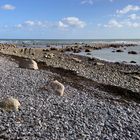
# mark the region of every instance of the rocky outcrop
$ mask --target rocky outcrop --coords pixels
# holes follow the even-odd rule
[[[117,52],[123,52],[123,50],[122,49],[118,49],[118,50],[115,51]]]
[[[15,44],[11,44],[5,43],[6,44],[0,43],[0,49],[5,49],[12,48],[16,48],[16,45]]]
[[[81,51],[82,50],[78,48],[74,48],[73,51],[73,53],[80,53]]]
[[[130,63],[136,63],[136,61],[130,61]]]
[[[89,49],[85,49],[85,52],[91,52],[91,50]]]
[[[137,54],[137,52],[135,51],[129,51],[128,54]]]

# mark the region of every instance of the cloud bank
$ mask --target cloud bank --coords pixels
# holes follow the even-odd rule
[[[123,8],[124,9],[118,10],[115,12],[118,14],[126,14],[131,11],[139,11],[140,10],[140,6],[135,5],[137,6],[129,5]]]
[[[65,17],[67,18],[63,18],[63,19],[59,21],[59,27],[64,27],[62,28],[71,27],[84,28],[86,25],[86,23],[78,18],[76,17]]]
[[[71,28],[84,28],[86,25],[86,23],[78,18],[79,17],[68,17],[64,18],[58,21],[54,22],[45,21],[41,21],[27,20],[22,23],[20,23],[14,26],[17,28],[31,28],[29,27],[34,28],[47,28],[47,27],[51,28],[54,27],[52,28],[56,27],[61,29],[64,28],[68,28],[66,29]]]
[[[12,5],[8,4],[4,4],[6,5],[1,6],[1,9],[6,10],[14,10],[16,7]]]

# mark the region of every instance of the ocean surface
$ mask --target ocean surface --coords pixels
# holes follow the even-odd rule
[[[12,43],[19,44],[34,45],[63,45],[67,44],[82,43],[88,43],[86,44],[95,43],[133,43],[140,44],[140,39],[0,39],[0,43]]]

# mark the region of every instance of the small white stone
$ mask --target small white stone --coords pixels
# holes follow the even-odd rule
[[[83,60],[81,60],[77,58],[74,57],[71,59],[79,63]]]

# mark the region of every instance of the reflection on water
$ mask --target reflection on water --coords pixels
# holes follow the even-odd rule
[[[136,63],[136,64],[140,65],[140,46],[137,46],[133,47],[115,48],[117,49],[113,48],[107,48],[99,50],[95,50],[89,53],[92,55],[86,55],[88,54],[84,52],[78,53],[81,55],[93,57],[100,59],[105,60],[112,62],[125,62],[130,63],[131,61],[135,61]],[[139,54],[128,54],[129,51],[135,51]],[[120,49],[124,51],[122,52],[113,52],[117,50]]]

